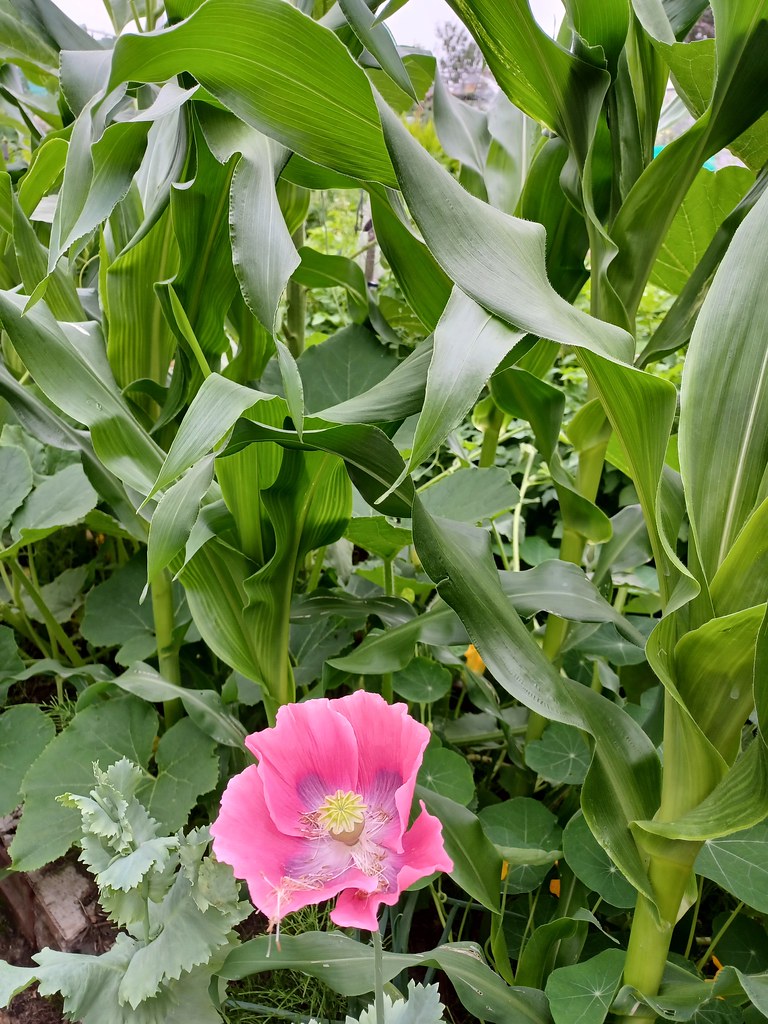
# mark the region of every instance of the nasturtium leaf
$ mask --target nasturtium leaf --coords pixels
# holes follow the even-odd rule
[[[10,813],[20,801],[21,786],[23,778],[30,766],[53,738],[56,732],[53,720],[45,715],[36,704],[19,704],[6,709],[0,717],[0,816]]]
[[[637,892],[624,878],[620,872],[594,838],[582,814],[578,814],[569,821],[564,830],[562,840],[563,854],[567,863],[578,879],[599,895],[609,904],[616,907],[633,907],[636,902]],[[545,733],[550,731],[551,725]]]
[[[450,690],[452,678],[451,673],[448,669],[427,658],[417,657],[406,667],[394,673],[392,681],[395,692],[410,701],[417,703],[431,703],[444,697]]]
[[[455,752],[444,748],[430,747],[425,752],[418,779],[420,785],[465,806],[471,802],[475,792],[475,786],[472,770],[466,758]]]
[[[768,914],[768,863],[765,856],[766,843],[768,843],[768,822],[763,822],[752,827],[725,837],[705,841],[695,863],[695,871],[712,880],[754,909]]]
[[[556,969],[550,976],[545,989],[555,1024],[602,1024],[620,985],[626,953],[622,950],[608,949],[589,960],[575,965]]]
[[[717,944],[716,954],[719,961],[723,964],[735,967],[747,974],[755,974],[765,972],[768,968],[768,934],[762,923],[742,913],[731,922]],[[729,912],[725,911],[713,918],[712,927],[713,935],[718,934],[730,916]]]
[[[33,482],[32,468],[28,456],[22,448],[12,445],[0,446],[0,477],[3,481],[3,489],[0,495],[0,532],[9,524],[13,514],[22,504],[32,488]]]
[[[483,469],[460,469],[427,486],[420,494],[421,501],[430,514],[469,523],[475,523],[492,518],[513,508],[519,500],[519,491],[512,482],[507,471],[496,466]]]
[[[573,727],[559,723],[550,723],[541,739],[530,742],[525,747],[525,763],[542,778],[548,782],[555,784],[579,784],[583,782],[591,759],[591,754],[581,732]]]
[[[498,849],[510,848],[516,851],[532,850],[533,864],[520,864],[509,869],[505,883],[509,893],[519,893],[532,891],[541,883],[559,854],[562,833],[554,815],[539,801],[524,796],[488,806],[480,811],[478,816],[486,834]],[[547,862],[542,864],[541,851],[551,851],[551,857],[545,858]]]

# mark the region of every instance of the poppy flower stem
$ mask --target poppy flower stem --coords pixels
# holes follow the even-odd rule
[[[384,993],[384,981],[383,958],[382,938],[380,930],[376,929],[372,934],[374,954],[374,988],[375,1004],[376,1024],[385,1024]]]

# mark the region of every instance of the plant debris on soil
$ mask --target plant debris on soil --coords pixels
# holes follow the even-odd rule
[[[11,873],[0,881],[0,959],[16,966],[34,967],[33,954],[46,947],[68,952],[78,952],[99,955],[111,947],[117,930],[106,919],[98,903],[96,884],[84,868],[71,853],[38,871],[26,873]],[[59,997],[42,998],[35,985],[14,998],[6,1010],[0,1009],[0,1024],[65,1024]],[[10,857],[7,851],[13,838],[19,815],[15,812],[0,819],[0,868],[10,867]]]

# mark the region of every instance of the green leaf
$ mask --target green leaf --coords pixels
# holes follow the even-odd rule
[[[282,967],[297,970],[318,978],[343,995],[361,995],[373,990],[373,955],[371,947],[355,941],[340,932],[309,932],[299,935],[282,937],[280,950],[274,951],[267,936],[250,940],[230,953],[221,972],[222,977],[234,980]],[[483,1019],[494,1024],[507,1024],[511,1019],[526,1024],[549,1024],[546,1003],[542,993],[522,987],[511,988],[487,966],[480,950],[474,943],[452,943],[421,954],[398,954],[383,952],[383,974],[385,983],[405,969],[420,965],[437,967],[445,971],[467,1009],[474,1015],[484,1013]]]
[[[430,747],[425,752],[418,778],[419,785],[459,804],[466,806],[471,802],[475,794],[475,785],[471,767],[463,756],[453,751],[438,747]]]
[[[518,572],[501,571],[499,575],[502,589],[512,602],[519,615],[527,618],[541,611],[545,611],[567,619],[585,622],[611,622],[631,642],[642,649],[645,645],[645,638],[605,600],[580,567],[557,559],[545,561],[531,569]]]
[[[89,571],[88,566],[80,566],[73,569],[67,569],[54,578],[50,583],[39,586],[39,592],[53,619],[62,623],[68,621],[76,609],[83,603],[83,587]],[[44,621],[39,609],[28,594],[22,594],[22,600],[27,616],[37,621]]]
[[[427,154],[388,108],[381,103],[378,107],[403,194],[429,248],[442,268],[472,299],[517,328],[551,340],[577,346],[616,359],[631,360],[633,345],[625,331],[579,312],[555,292],[547,278],[545,264],[545,235],[541,226],[506,215],[469,195],[452,176]],[[511,333],[512,345],[519,339]]]
[[[722,838],[705,840],[694,866],[696,873],[712,880],[754,909],[764,913],[768,912],[768,867],[765,856],[765,850],[768,839],[768,823],[763,822],[750,828]]]
[[[382,516],[365,516],[352,518],[348,524],[345,533],[345,537],[358,547],[386,559],[392,559],[405,547],[412,543],[411,531],[391,524]]]
[[[478,817],[461,804],[426,787],[418,785],[415,792],[416,799],[424,801],[428,811],[438,817],[442,826],[442,834],[447,854],[452,859],[454,866],[451,876],[462,889],[484,906],[496,913],[499,909],[502,863],[500,855],[486,836]]]
[[[151,602],[140,603],[146,580],[146,571],[142,558],[137,558],[118,569],[104,582],[92,588],[85,598],[85,610],[80,630],[83,637],[96,647],[111,647],[119,645],[127,651],[118,651],[117,657],[118,663],[125,664],[153,655],[157,648]],[[129,650],[132,657],[124,657]]]
[[[6,709],[0,717],[0,776],[2,783],[0,794],[0,815],[4,816],[12,812],[19,802],[23,778],[30,766],[42,752],[55,735],[56,729],[52,719],[46,716],[36,704],[19,704]]]
[[[409,468],[417,466],[434,452],[453,429],[460,423],[477,399],[488,378],[505,356],[525,335],[517,332],[479,306],[455,287],[435,329],[433,353],[428,375],[423,407],[415,430]]]
[[[442,646],[466,642],[467,632],[451,608],[439,607],[400,625],[382,632],[369,634],[360,646],[344,657],[332,659],[329,664],[333,667],[352,674],[380,674],[384,672],[395,672],[404,668],[413,659],[416,642]]]
[[[752,918],[740,915],[730,923],[727,931],[721,938],[717,946],[717,957],[721,963],[736,967],[745,974],[756,974],[768,970],[768,935],[763,925]],[[724,912],[714,917],[712,925],[713,934],[718,934],[730,915]]]
[[[357,325],[353,325],[343,329],[322,342],[307,349],[299,358],[298,365],[302,377],[307,412],[327,416],[319,410],[338,406],[364,393],[386,379],[398,365],[396,360],[369,330]]]
[[[417,238],[408,224],[404,222],[404,214],[393,207],[392,197],[371,190],[371,210],[377,240],[408,303],[429,332],[434,330],[451,294],[452,284],[421,239]]]
[[[525,761],[528,766],[546,781],[556,785],[563,784],[567,785],[580,784],[584,781],[591,757],[589,749],[581,733],[572,727],[555,722],[550,724],[541,739],[526,743],[525,749]]]
[[[189,717],[202,733],[219,743],[241,749],[247,731],[236,717],[224,709],[220,694],[212,689],[199,690],[181,686],[167,681],[152,666],[139,662],[114,680],[114,684],[123,690],[152,703],[157,703],[175,699],[180,699]]]
[[[427,658],[417,657],[412,660],[407,667],[393,674],[392,684],[395,691],[407,700],[417,703],[432,703],[447,695],[451,688],[452,676],[448,669]]]
[[[431,518],[417,500],[414,509],[414,539],[425,569],[437,585],[438,593],[461,615],[471,639],[497,682],[523,703],[548,718],[583,729],[595,737],[595,751],[583,792],[584,807],[601,843],[635,887],[650,893],[644,867],[629,828],[630,820],[652,817],[658,806],[659,765],[654,747],[640,727],[618,706],[584,686],[565,680],[543,656],[540,649],[511,608],[499,584],[499,577],[491,555],[489,536],[483,531]]]
[[[11,679],[15,678],[19,673],[24,671],[24,663],[19,655],[13,630],[6,626],[0,626],[0,680]]]
[[[188,470],[185,475],[166,491],[156,507],[151,520],[147,551],[147,579],[151,582],[157,574],[167,567],[184,548],[198,515],[201,501],[211,485],[214,467],[213,456],[203,458]]]
[[[473,187],[468,190],[482,199],[487,198],[482,180],[491,139],[486,114],[480,109],[453,96],[439,74],[435,78],[434,99],[434,121],[437,134],[444,151],[462,164],[462,169],[469,168],[480,180],[472,179],[471,185],[479,185],[479,191]]]
[[[80,817],[77,812],[58,803],[56,797],[66,792],[87,796],[93,785],[92,763],[99,762],[103,769],[125,756],[143,766],[148,764],[157,728],[157,715],[149,704],[127,697],[91,706],[78,713],[67,728],[53,739],[26,773],[22,786],[25,808],[10,850],[15,869],[28,871],[36,869],[64,854],[80,834]]]
[[[234,268],[244,297],[249,308],[270,333],[274,333],[280,299],[289,279],[300,261],[279,204],[275,182],[287,156],[284,148],[238,119],[215,111],[201,112],[201,123],[211,149],[221,161],[228,161],[237,151],[242,154],[233,171],[230,190],[229,220]]]
[[[680,465],[686,485],[686,498],[698,554],[705,577],[711,580],[748,520],[754,506],[763,498],[763,475],[768,454],[768,373],[763,342],[768,314],[760,300],[761,283],[768,272],[768,260],[760,243],[768,228],[768,195],[763,196],[741,224],[718,270],[695,327],[689,347],[682,381],[680,425]],[[702,422],[701,409],[729,409],[726,419],[710,415]],[[729,359],[723,363],[720,341],[724,337],[729,337]]]
[[[5,482],[2,494],[0,498],[0,531],[4,530],[11,520],[12,515],[24,501],[32,488],[33,482],[32,468],[28,457],[24,450],[16,446],[8,445],[0,448],[0,476]]]
[[[426,510],[433,516],[440,516],[466,523],[476,523],[493,518],[513,508],[519,500],[519,491],[513,483],[507,470],[495,467],[479,469],[460,469],[425,487],[420,493],[420,500]]]
[[[637,895],[633,887],[626,881],[592,834],[582,814],[577,814],[566,825],[562,838],[563,854],[568,865],[580,881],[597,893],[611,906],[626,908],[634,907]],[[551,725],[545,732],[545,736],[553,729]]]
[[[276,441],[286,448],[304,450],[319,450],[339,455],[343,458],[352,481],[366,500],[377,505],[383,514],[398,517],[409,517],[414,487],[410,478],[403,478],[403,460],[387,436],[377,427],[365,424],[315,427],[315,420],[305,429],[301,439],[291,430],[274,428],[243,419],[238,422],[225,454],[236,452],[246,445],[258,441]]]
[[[362,44],[376,59],[382,68],[399,87],[416,101],[418,98],[407,72],[400,57],[394,40],[387,25],[378,22],[374,14],[363,0],[339,0],[339,5],[353,30]]]
[[[9,292],[0,292],[0,318],[16,349],[38,386],[59,409],[90,428],[94,448],[103,464],[126,484],[145,494],[149,491],[160,466],[162,454],[130,412],[115,382],[105,354],[103,342],[97,324],[71,325],[57,323],[41,303],[23,315],[24,298]]]
[[[350,314],[353,320],[360,322],[366,319],[368,312],[368,298],[365,277],[361,268],[355,261],[343,256],[323,253],[308,247],[304,247],[299,250],[301,262],[292,275],[294,280],[310,289],[340,287],[347,291]]]
[[[574,150],[583,157],[592,138],[603,95],[609,84],[608,74],[581,59],[558,44],[536,23],[528,3],[523,0],[451,0],[451,5],[477,41],[497,82],[512,102],[531,117],[566,139]]]
[[[679,294],[704,254],[721,223],[742,198],[753,181],[753,175],[744,167],[726,167],[714,173],[703,168],[699,173],[677,212],[658,254],[650,281],[674,294]]]
[[[545,989],[555,1024],[601,1024],[606,1018],[610,1006],[619,988],[626,954],[623,950],[608,949],[589,960],[577,965],[557,969],[550,975]]]
[[[239,417],[259,401],[270,400],[275,397],[244,386],[212,372],[202,384],[188,410],[151,490],[151,495],[166,488],[203,456],[209,453],[225,435]]]
[[[523,893],[532,891],[541,883],[560,854],[561,830],[554,816],[541,802],[528,798],[520,797],[484,807],[478,815],[486,835],[502,853],[506,847],[514,850],[519,856],[518,864],[509,868],[505,883],[509,893]],[[530,864],[525,862],[526,850],[532,851]]]
[[[423,403],[426,378],[432,351],[431,341],[426,341],[418,346],[405,360],[397,365],[388,376],[365,392],[338,405],[322,410],[322,418],[339,423],[374,423],[401,420],[419,411]]]
[[[367,78],[335,34],[280,0],[259,0],[244,7],[233,0],[208,0],[181,25],[140,36],[122,36],[115,47],[109,89],[129,80],[164,81],[186,70],[239,118],[311,161],[329,166],[356,177],[395,184]]]
[[[81,521],[97,504],[98,496],[90,484],[80,464],[75,463],[50,476],[46,477],[30,492],[21,508],[14,514],[11,526],[11,535],[15,543],[3,550],[0,557],[10,558],[23,546],[50,534],[60,527],[71,525]]]

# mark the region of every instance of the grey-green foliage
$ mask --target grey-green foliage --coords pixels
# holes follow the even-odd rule
[[[444,1008],[439,998],[438,985],[417,985],[411,980],[408,985],[408,1001],[393,1000],[385,993],[383,997],[384,1003],[384,1024],[438,1024],[445,1020],[443,1013]],[[377,1024],[375,1004],[367,1008],[358,1018],[346,1017],[345,1024]]]
[[[62,994],[66,1016],[83,1024],[149,1024],[172,1021],[214,1022],[222,1020],[207,993],[210,981],[236,940],[233,928],[251,912],[250,905],[239,900],[237,884],[229,867],[206,855],[209,839],[207,827],[167,836],[135,795],[144,778],[140,767],[123,757],[104,772],[94,763],[95,786],[88,796],[64,795],[61,802],[80,811],[82,832],[80,858],[94,874],[103,908],[122,929],[113,947],[100,957],[45,949],[34,956],[37,967],[23,968],[0,963],[0,1002],[5,1006],[12,996],[36,980],[43,995]]]

